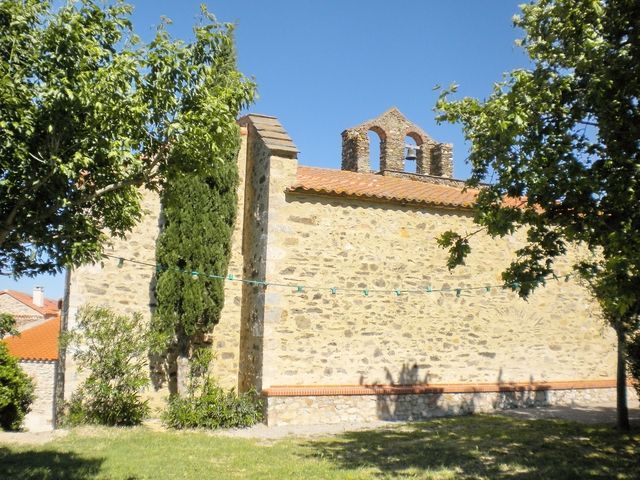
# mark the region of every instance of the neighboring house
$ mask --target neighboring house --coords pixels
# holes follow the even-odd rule
[[[26,325],[22,324],[20,335],[5,338],[3,341],[7,346],[10,354],[18,358],[20,367],[35,381],[35,399],[31,406],[31,411],[27,415],[24,422],[24,427],[30,431],[40,431],[53,429],[55,423],[56,401],[56,382],[58,367],[60,324],[60,311],[52,308],[59,303],[51,300],[43,300],[46,307],[30,306],[35,312],[41,313],[41,318],[33,320]],[[28,306],[30,296],[18,292],[6,291],[2,294],[7,294],[14,299],[18,298],[21,303]],[[16,315],[15,310],[8,312]]]
[[[0,313],[9,313],[13,315],[16,320],[18,329],[28,328],[33,322],[42,322],[59,316],[60,310],[59,301],[45,298],[43,287],[35,287],[31,296],[24,293],[11,290],[0,291]]]
[[[616,341],[587,290],[572,279],[550,282],[524,302],[510,289],[497,288],[502,282],[500,275],[524,240],[521,233],[493,239],[481,233],[473,236],[474,250],[466,265],[451,273],[446,268],[447,252],[437,246],[435,238],[449,229],[467,233],[477,230],[471,208],[476,191],[462,191],[463,182],[452,178],[452,146],[434,140],[394,108],[377,118],[343,132],[342,170],[300,166],[297,149],[277,118],[251,114],[240,120],[243,135],[239,156],[238,216],[234,231],[224,309],[211,338],[215,354],[214,373],[222,385],[245,391],[253,387],[265,397],[267,424],[331,423],[380,419],[410,419],[532,405],[604,402],[615,400]],[[87,303],[108,305],[120,312],[140,311],[149,320],[154,307],[155,248],[160,222],[160,204],[157,194],[143,191],[143,219],[125,239],[113,239],[108,254],[135,262],[112,260],[71,270],[68,275],[68,327],[73,328],[78,308]],[[65,362],[64,395],[68,399],[80,380],[73,359],[68,354]],[[372,132],[380,137],[380,168],[371,169],[369,141]],[[558,272],[569,273],[578,252],[556,262]],[[156,399],[167,394],[165,386],[158,381]],[[409,158],[416,162],[413,173],[406,167]]]

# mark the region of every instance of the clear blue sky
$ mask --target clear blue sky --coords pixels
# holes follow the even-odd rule
[[[228,0],[204,2],[220,21],[236,23],[236,39],[239,69],[258,83],[259,98],[249,111],[277,116],[300,150],[299,160],[302,164],[340,169],[341,132],[394,106],[429,133],[436,141],[454,143],[454,177],[467,178],[469,170],[465,163],[466,149],[459,125],[435,125],[433,108],[437,95],[433,86],[459,83],[461,95],[484,97],[489,93],[494,82],[501,80],[503,72],[527,65],[527,58],[513,42],[523,35],[512,26],[512,16],[518,12],[521,1],[424,0],[370,1],[325,0],[321,1],[297,0]],[[201,2],[188,0],[141,0],[131,2],[136,7],[133,19],[135,30],[145,41],[150,39],[161,16],[170,17],[174,23],[169,30],[174,37],[188,40]],[[0,276],[0,289],[10,288],[30,292],[34,285],[44,285],[46,296],[57,298],[63,295],[63,274],[55,277],[24,278],[16,282]]]

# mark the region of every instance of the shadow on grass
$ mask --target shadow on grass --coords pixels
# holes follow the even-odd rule
[[[306,443],[309,456],[331,462],[340,469],[351,470],[370,469],[381,477],[457,478],[564,479],[640,479],[640,434],[621,435],[608,425],[582,425],[577,423],[557,420],[541,420],[533,421],[495,416],[470,416],[440,419],[378,430],[350,432],[331,439]]]
[[[78,480],[90,478],[98,474],[104,460],[99,458],[88,458],[80,456],[72,452],[63,452],[52,450],[33,450],[16,452],[4,447],[0,447],[0,479],[25,480]]]

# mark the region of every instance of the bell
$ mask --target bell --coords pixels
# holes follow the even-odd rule
[[[405,159],[411,161],[415,161],[417,158],[417,148],[414,146],[406,146],[406,155]]]

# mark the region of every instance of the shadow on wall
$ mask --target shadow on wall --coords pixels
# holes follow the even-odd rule
[[[382,420],[414,420],[420,418],[427,418],[427,413],[435,410],[440,400],[441,393],[434,393],[432,394],[415,395],[407,394],[392,394],[378,395],[376,398],[376,410],[378,418]],[[386,384],[401,387],[406,386],[429,385],[429,372],[427,371],[421,376],[419,366],[415,364],[411,366],[407,364],[403,364],[396,379],[390,370],[386,367]],[[420,411],[424,412],[425,416],[420,415]]]
[[[1,478],[16,480],[55,478],[63,478],[67,480],[82,480],[88,478],[92,478],[99,473],[105,459],[99,458],[86,458],[71,452],[63,452],[55,450],[42,450],[38,451],[32,450],[17,452],[12,451],[8,448],[0,447],[0,465],[2,465],[0,473]]]
[[[456,392],[439,385],[429,385],[429,372],[420,373],[418,365],[403,364],[398,377],[394,378],[390,370],[386,368],[387,385],[391,385],[401,391],[400,393],[383,393],[376,395],[376,411],[378,419],[393,421],[408,421],[455,415],[465,415],[517,408],[549,406],[548,388],[535,384],[531,376],[528,385],[502,381],[502,368],[500,368],[496,384],[489,391],[479,385],[463,392]]]
[[[498,410],[503,410],[517,408],[550,406],[549,397],[549,388],[539,385],[535,385],[532,375],[529,379],[529,386],[516,385],[512,382],[505,382],[503,379],[503,369],[500,367],[497,379],[497,383],[499,392],[492,404],[493,409]]]

